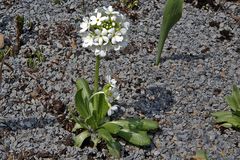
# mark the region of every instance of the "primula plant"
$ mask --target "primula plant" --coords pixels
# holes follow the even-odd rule
[[[149,136],[147,135],[147,131],[158,128],[158,123],[154,121],[146,119],[125,119],[110,121],[107,115],[111,115],[117,108],[116,106],[112,106],[111,103],[119,98],[119,94],[117,92],[116,81],[109,76],[106,77],[108,83],[101,89],[99,89],[98,80],[99,82],[99,71],[100,61],[102,57],[106,56],[108,50],[119,50],[127,45],[127,32],[129,28],[129,24],[123,15],[116,11],[115,12],[111,6],[97,9],[90,15],[90,19],[86,16],[80,26],[81,28],[80,33],[82,36],[83,42],[82,46],[87,47],[94,51],[96,58],[94,85],[93,90],[85,79],[80,79],[76,81],[77,91],[75,98],[75,104],[77,115],[72,113],[72,119],[76,122],[72,132],[79,131],[81,132],[74,139],[75,145],[79,147],[84,143],[82,142],[88,138],[93,142],[95,148],[101,140],[105,141],[110,154],[117,158],[120,158],[120,143],[114,139],[114,136],[118,136],[137,146],[142,146],[149,145],[151,142]]]
[[[231,109],[231,112],[228,112],[222,111],[211,114],[216,118],[216,122],[221,124],[224,127],[228,128],[232,127],[236,128],[240,128],[240,89],[235,85],[234,84],[232,93],[231,95],[226,97],[226,100]]]

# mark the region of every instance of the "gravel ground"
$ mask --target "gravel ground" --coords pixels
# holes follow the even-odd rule
[[[211,113],[216,111],[229,109],[223,97],[230,93],[233,84],[240,84],[240,27],[232,15],[240,15],[240,4],[236,2],[226,2],[223,7],[216,11],[196,8],[189,4],[185,4],[183,17],[171,32],[165,46],[162,61],[160,67],[154,66],[156,50],[156,44],[158,39],[164,3],[157,0],[140,0],[140,5],[138,9],[127,12],[131,25],[130,41],[128,47],[120,52],[112,53],[102,61],[101,70],[101,75],[104,75],[104,70],[110,69],[114,76],[118,80],[121,96],[119,103],[121,107],[121,112],[113,117],[134,117],[138,116],[152,118],[159,121],[160,130],[151,134],[153,141],[152,145],[146,148],[138,148],[130,145],[120,140],[123,146],[122,159],[164,159],[168,160],[189,159],[200,149],[206,149],[211,159],[224,159],[233,160],[240,159],[240,132],[230,129],[222,129],[215,125]],[[73,125],[66,120],[66,107],[73,106],[73,96],[76,90],[73,82],[79,77],[83,77],[91,81],[94,65],[94,54],[88,50],[81,48],[81,40],[78,35],[79,24],[83,16],[97,7],[114,3],[106,0],[99,2],[95,0],[87,1],[83,4],[80,0],[69,0],[60,5],[53,4],[51,0],[31,0],[7,1],[0,1],[0,33],[5,35],[6,42],[15,43],[15,33],[14,18],[17,14],[24,15],[25,19],[24,32],[22,36],[22,46],[18,56],[8,58],[6,62],[10,67],[4,65],[3,80],[0,95],[0,116],[5,118],[6,123],[0,123],[0,159],[41,159],[45,158],[56,159],[111,159],[103,144],[97,150],[89,147],[81,148],[73,147],[71,139],[73,135],[69,130]],[[46,59],[34,70],[27,67],[27,55],[40,49],[41,48]]]

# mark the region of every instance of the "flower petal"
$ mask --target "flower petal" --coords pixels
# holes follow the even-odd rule
[[[103,39],[106,43],[106,45],[109,41],[109,38],[106,36],[101,37],[103,38]]]
[[[123,28],[119,31],[124,35],[127,33],[127,29],[125,28]]]
[[[111,40],[112,44],[116,44],[116,38],[114,37],[113,36]]]
[[[98,41],[100,46],[101,45],[103,44],[103,38],[101,37],[99,37]]]
[[[116,111],[117,111],[119,106],[117,105],[113,105],[111,108],[111,110]]]
[[[130,23],[128,22],[124,22],[124,24],[123,24],[126,29],[128,29],[130,25]]]
[[[101,19],[99,18],[103,15],[99,12],[97,12],[97,17],[96,15],[97,19]]]
[[[107,35],[108,31],[104,28],[103,27],[101,35]]]
[[[117,42],[121,42],[123,40],[123,36],[115,36]]]
[[[93,32],[95,32],[95,34],[100,35],[100,33],[101,33],[99,29],[97,29]]]

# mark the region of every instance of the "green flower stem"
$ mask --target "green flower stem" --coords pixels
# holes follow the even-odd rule
[[[99,79],[99,72],[100,62],[100,58],[99,54],[96,58],[95,72],[94,83],[94,93],[98,92],[99,84],[98,85]],[[94,104],[96,110],[97,108],[98,100],[98,96],[95,96],[94,99]]]
[[[98,88],[99,74],[100,59],[100,58],[99,54],[96,58],[95,72],[94,83],[94,93],[98,92]]]

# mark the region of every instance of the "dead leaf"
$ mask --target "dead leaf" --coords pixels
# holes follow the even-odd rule
[[[0,33],[0,48],[1,50],[4,46],[4,35]]]
[[[74,49],[78,48],[77,47],[76,41],[73,37],[71,40],[71,47]]]

